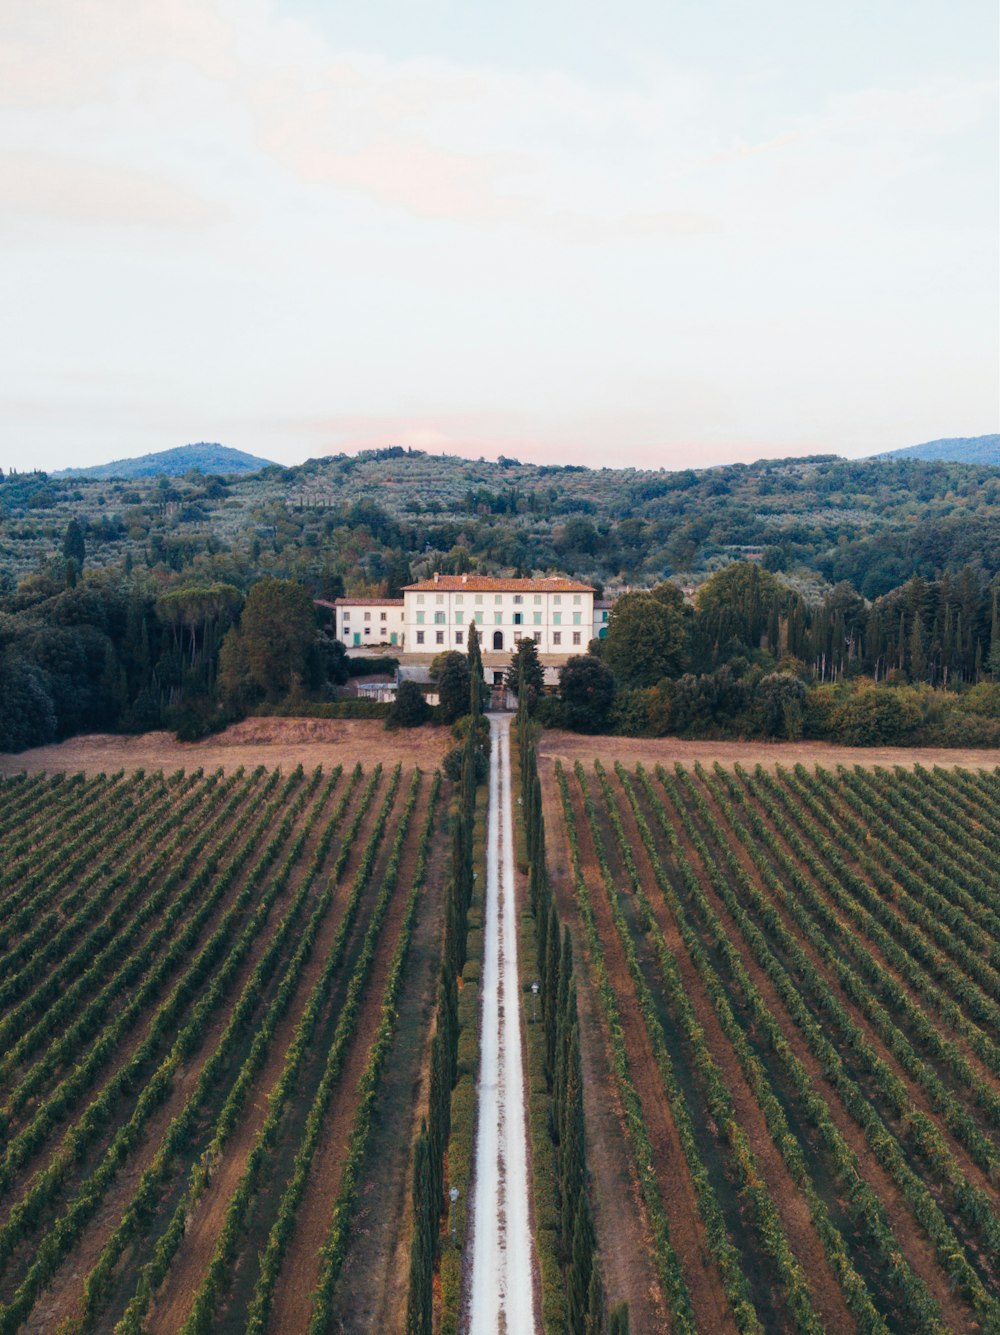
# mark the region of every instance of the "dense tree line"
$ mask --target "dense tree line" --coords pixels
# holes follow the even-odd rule
[[[69,526],[65,541],[67,576],[64,585],[22,590],[0,614],[0,750],[17,750],[92,730],[140,731],[171,726],[183,736],[195,736],[231,720],[262,700],[328,691],[348,677],[344,649],[321,629],[309,591],[297,582],[266,578],[252,585],[247,594],[230,583],[178,584],[161,591],[139,578],[110,573],[78,574],[83,555],[80,531]]]
[[[623,596],[612,610],[606,640],[592,642],[588,654],[571,659],[562,671],[559,698],[542,702],[542,720],[587,732],[825,738],[866,745],[919,739],[936,744],[995,744],[1000,742],[1000,577],[988,583],[972,566],[929,580],[919,576],[869,603],[846,581],[835,585],[819,603],[813,603],[756,562],[735,562],[710,578],[687,606],[672,584]]]

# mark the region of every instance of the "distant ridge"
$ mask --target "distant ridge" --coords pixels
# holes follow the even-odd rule
[[[114,479],[131,479],[154,476],[182,476],[193,469],[206,473],[229,474],[249,474],[275,465],[270,461],[221,444],[201,442],[100,465],[85,468],[60,470],[52,475],[56,477],[75,477],[99,480]]]
[[[909,459],[991,465],[1000,465],[1000,434],[991,434],[972,438],[945,438],[881,453],[871,457],[877,460]]]

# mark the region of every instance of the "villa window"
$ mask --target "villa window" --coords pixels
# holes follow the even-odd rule
[[[513,599],[514,605],[519,605],[523,603],[523,599],[522,595],[514,595]]]
[[[573,596],[573,605],[581,605],[581,595],[577,594]]]
[[[484,614],[480,611],[476,611],[474,615],[477,625],[482,625],[484,620]]]
[[[556,611],[553,615],[553,625],[561,625],[561,613]]]
[[[535,631],[533,634],[533,638],[535,645],[540,645],[542,636],[540,631]]]
[[[364,614],[364,619],[367,623],[371,621],[371,612],[367,610]]]
[[[542,614],[539,612],[534,612],[533,615],[534,624],[537,626],[542,624]]]
[[[554,645],[561,645],[561,632],[555,631],[557,632],[553,632],[552,639]]]
[[[417,625],[424,625],[424,619],[425,613],[422,611],[418,611],[416,614]]]
[[[462,625],[464,620],[464,613],[458,610],[455,614],[454,618],[456,625]]]
[[[582,614],[579,612],[573,612],[573,625],[581,625],[581,618]]]
[[[503,620],[503,615],[501,611],[497,611],[495,614],[495,624],[501,625]]]
[[[515,612],[513,618],[514,624],[518,626],[522,624],[523,618],[522,613],[518,612]]]
[[[461,646],[464,642],[464,630],[456,630],[456,644]]]
[[[418,593],[416,596],[416,602],[421,604],[425,602],[424,594]]]
[[[425,636],[425,632],[422,630],[418,630],[416,633],[416,642],[421,645],[424,644]]]
[[[573,645],[581,645],[581,632],[573,632],[572,641]]]
[[[444,644],[444,631],[436,631],[436,644]]]
[[[435,600],[437,604],[444,604],[444,594],[436,594]]]
[[[435,612],[434,620],[436,625],[441,625],[445,624],[446,617],[444,612]]]

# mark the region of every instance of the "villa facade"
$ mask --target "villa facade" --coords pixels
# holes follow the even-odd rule
[[[594,588],[559,576],[540,579],[509,579],[471,575],[437,576],[404,588],[405,641],[408,652],[438,653],[445,649],[462,649],[466,644],[469,624],[477,624],[483,652],[509,654],[521,638],[533,638],[541,655],[567,655],[584,652],[592,635]]]
[[[446,650],[465,650],[469,625],[477,624],[484,655],[510,654],[522,638],[533,638],[541,656],[563,659],[585,652],[590,639],[605,634],[611,602],[595,603],[593,586],[561,576],[528,579],[436,574],[431,578],[405,587],[403,599],[341,598],[327,605],[334,614],[336,637],[348,648],[388,648],[431,657]]]

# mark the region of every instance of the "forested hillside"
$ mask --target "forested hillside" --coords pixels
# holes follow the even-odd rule
[[[190,471],[243,474],[257,471],[270,465],[270,461],[221,444],[201,442],[89,467],[63,470],[54,475],[58,477],[83,477],[100,480],[163,476],[181,476]]]
[[[244,581],[256,572],[340,576],[351,591],[383,589],[401,577],[439,570],[561,570],[607,585],[648,584],[669,576],[698,576],[748,552],[762,552],[764,567],[828,581],[850,579],[866,598],[886,593],[914,573],[927,577],[971,563],[991,577],[1000,565],[1000,468],[914,461],[844,461],[829,456],[675,472],[530,465],[508,459],[486,462],[393,449],[311,461],[289,470],[272,466],[245,478],[193,474],[180,478],[99,479],[9,475],[0,480],[0,575],[6,591],[57,558],[68,520],[76,517],[85,532],[89,568],[124,562],[176,572],[193,568]]]
[[[212,474],[125,481],[10,474],[0,477],[0,676],[7,705],[0,720],[0,746],[7,749],[91,728],[202,727],[268,700],[327,700],[345,670],[335,647],[309,620],[310,597],[329,599],[343,593],[397,595],[404,584],[434,572],[541,573],[559,570],[587,580],[609,595],[665,583],[690,590],[732,567],[757,572],[744,619],[734,626],[714,625],[704,596],[655,674],[636,681],[629,664],[650,659],[627,648],[618,659],[615,727],[720,727],[729,688],[712,674],[728,670],[756,700],[758,681],[783,663],[807,685],[858,676],[932,688],[970,688],[994,673],[996,579],[1000,568],[1000,468],[906,461],[846,461],[825,457],[672,472],[527,465],[514,460],[476,461],[391,449],[237,477]],[[690,708],[629,712],[628,691],[689,678],[701,682]],[[292,635],[296,648],[275,667],[254,651],[275,634]],[[267,610],[248,637],[243,622],[256,601]],[[726,726],[749,728],[745,700]],[[291,581],[278,595],[266,580]],[[687,685],[671,695],[692,703]]]
[[[1000,434],[991,434],[970,438],[945,438],[886,452],[875,457],[885,459],[911,459],[996,465],[1000,465]]]

